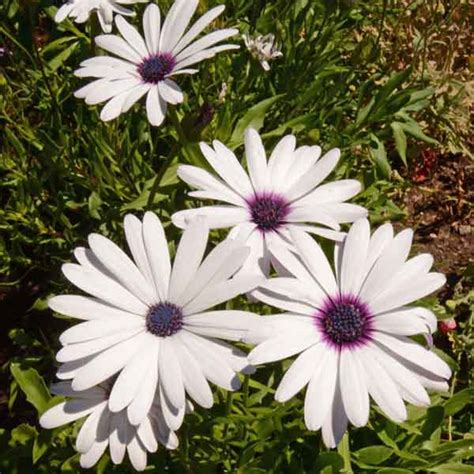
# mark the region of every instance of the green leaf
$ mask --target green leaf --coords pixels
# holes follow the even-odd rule
[[[13,376],[23,392],[25,393],[28,402],[29,402],[34,406],[40,416],[47,408],[51,397],[43,379],[34,368],[22,369],[19,363],[12,363],[10,369]]]
[[[372,140],[376,142],[376,148],[371,148],[371,153],[375,161],[378,170],[384,178],[390,178],[391,174],[391,167],[389,162],[388,162],[386,150],[384,145],[375,135],[371,134],[370,136]]]
[[[257,131],[260,130],[264,123],[264,118],[268,109],[285,94],[280,94],[264,100],[251,107],[241,119],[236,124],[229,142],[227,145],[232,150],[236,148],[242,144],[244,140],[244,131],[249,127],[254,127]]]
[[[383,446],[371,446],[369,447],[363,448],[353,453],[356,458],[361,462],[365,464],[369,464],[376,465],[380,464],[387,460],[393,453],[393,449]]]
[[[398,122],[392,122],[391,125],[395,141],[397,151],[405,166],[407,166],[407,158],[406,154],[407,148],[407,141],[406,136],[404,132],[402,124]]]
[[[474,466],[457,463],[446,463],[429,469],[429,472],[433,472],[441,474],[474,474]]]
[[[53,432],[50,430],[42,430],[39,434],[34,441],[32,454],[33,462],[35,465],[39,459],[44,455],[50,446],[52,441],[53,436]]]
[[[451,416],[457,413],[462,410],[466,406],[474,402],[474,388],[466,388],[466,389],[459,391],[445,403],[444,408],[447,416]]]
[[[88,200],[88,204],[89,210],[90,215],[96,219],[100,219],[100,217],[99,210],[102,205],[102,200],[97,192],[93,191],[90,195]]]
[[[329,474],[336,474],[340,472],[344,465],[344,461],[342,457],[338,453],[334,452],[322,452],[318,457],[314,465],[312,472],[322,473]]]
[[[412,474],[415,472],[414,471],[406,469],[400,468],[396,468],[386,467],[388,468],[383,468],[376,471],[376,474]]]
[[[26,423],[24,423],[19,425],[12,430],[10,439],[9,444],[12,447],[20,445],[25,445],[37,437],[38,433],[36,428]]]

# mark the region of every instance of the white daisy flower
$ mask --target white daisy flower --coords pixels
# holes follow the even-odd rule
[[[121,16],[117,16],[116,24],[121,36],[109,35],[101,35],[95,38],[97,46],[119,57],[99,56],[85,60],[74,74],[79,77],[93,77],[97,79],[75,92],[75,97],[84,98],[87,104],[97,104],[108,101],[102,110],[100,116],[102,120],[109,121],[130,109],[142,96],[147,95],[146,102],[147,115],[151,124],[157,126],[163,122],[167,108],[167,103],[176,104],[183,102],[184,96],[180,88],[171,78],[181,74],[192,74],[198,71],[189,67],[224,50],[238,49],[239,45],[225,44],[216,46],[216,44],[236,34],[239,30],[233,29],[217,30],[204,36],[196,41],[192,41],[225,9],[224,5],[213,8],[205,14],[185,33],[191,18],[197,7],[200,0],[176,0],[161,27],[160,11],[157,5],[151,4],[146,8],[143,18],[144,37]]]
[[[253,57],[259,61],[263,69],[268,72],[270,69],[270,61],[282,56],[284,55],[278,48],[275,42],[275,37],[273,34],[259,35],[254,38],[248,34],[244,34],[242,37],[246,46],[246,47]]]
[[[431,402],[425,388],[443,391],[449,389],[446,381],[452,373],[446,363],[431,351],[411,340],[409,336],[436,331],[436,318],[428,309],[408,305],[442,287],[446,281],[443,274],[429,272],[433,262],[431,255],[423,254],[407,260],[413,236],[412,230],[404,230],[394,237],[391,224],[382,226],[371,235],[368,220],[362,219],[353,224],[343,244],[336,245],[335,274],[321,249],[310,236],[297,229],[291,229],[297,255],[282,247],[272,249],[282,267],[292,274],[293,278],[282,277],[270,280],[254,294],[257,299],[289,312],[281,315],[266,317],[268,329],[259,336],[263,341],[248,355],[251,364],[260,364],[279,360],[299,354],[283,378],[274,397],[279,401],[285,402],[307,385],[304,408],[305,424],[311,430],[322,429],[323,440],[328,447],[335,447],[346,430],[348,421],[358,427],[366,425],[369,415],[369,395],[390,419],[400,423],[408,417],[403,399],[418,406],[426,406]]]
[[[248,174],[244,170],[233,152],[218,141],[213,141],[214,149],[203,143],[200,148],[206,159],[219,176],[217,177],[198,167],[183,165],[178,168],[180,179],[199,190],[189,193],[193,197],[222,201],[227,204],[185,210],[175,213],[172,218],[175,225],[182,228],[186,227],[188,221],[198,215],[205,215],[211,228],[233,228],[228,237],[245,241],[251,248],[251,254],[241,272],[269,274],[271,247],[283,243],[291,245],[291,235],[288,230],[296,227],[333,240],[342,240],[344,235],[340,230],[340,223],[351,222],[368,214],[363,207],[343,202],[359,193],[362,184],[355,180],[342,180],[320,185],[336,166],[340,156],[339,149],[332,149],[320,159],[321,151],[320,146],[305,146],[295,149],[296,141],[293,135],[286,136],[277,144],[267,163],[265,150],[258,132],[249,127],[245,134],[245,145]]]
[[[236,372],[252,371],[243,352],[232,346],[216,339],[244,340],[252,326],[260,323],[260,317],[249,312],[232,310],[209,311],[213,307],[255,288],[263,280],[253,277],[232,277],[247,258],[249,250],[235,241],[222,242],[202,261],[208,239],[208,230],[204,219],[196,219],[182,235],[172,268],[163,227],[155,214],[147,211],[142,222],[132,215],[127,215],[124,222],[126,237],[134,262],[109,239],[97,234],[89,235],[90,249],[78,248],[74,253],[80,264],[65,264],[62,271],[72,283],[91,296],[61,295],[49,299],[49,307],[60,313],[87,321],[65,330],[59,339],[64,346],[57,354],[57,360],[64,364],[57,373],[60,379],[72,379],[73,390],[86,390],[118,374],[110,393],[109,408],[114,413],[126,409],[131,423],[138,426],[147,416],[156,393],[169,427],[176,431],[182,423],[185,407],[185,392],[202,407],[212,407],[213,397],[208,381],[228,390],[236,390],[241,386]]]
[[[115,12],[121,15],[134,16],[134,12],[123,7],[122,4],[129,5],[137,3],[141,3],[147,0],[69,0],[58,9],[54,19],[58,23],[63,21],[68,17],[72,18],[77,23],[83,23],[88,20],[92,12],[96,12],[103,32],[110,33],[112,30],[113,16]]]
[[[43,428],[50,429],[56,428],[83,418],[87,417],[79,431],[76,442],[76,448],[80,454],[80,465],[86,469],[95,465],[108,447],[113,464],[121,464],[127,451],[131,463],[137,471],[143,471],[147,464],[147,452],[153,453],[157,451],[159,442],[168,449],[175,449],[179,446],[178,439],[174,432],[170,430],[164,419],[159,405],[155,404],[149,414],[138,426],[134,426],[129,423],[125,410],[117,413],[111,412],[108,407],[108,401],[111,383],[107,381],[92,388],[82,391],[74,391],[69,382],[63,382],[53,385],[52,392],[57,395],[68,397],[66,401],[59,403],[48,410],[40,417],[40,424]]]

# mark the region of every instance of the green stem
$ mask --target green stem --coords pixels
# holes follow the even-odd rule
[[[250,377],[247,373],[244,378],[243,387],[243,402],[245,407],[247,407],[248,403],[249,393],[249,383]]]
[[[352,474],[353,472],[351,465],[350,447],[349,440],[349,434],[347,430],[337,447],[338,452],[342,457],[344,461],[344,467],[343,472],[346,474]]]
[[[226,395],[226,407],[225,412],[227,420],[228,419],[230,415],[232,407],[233,397],[233,392],[228,391]],[[227,437],[229,429],[230,422],[228,421],[225,427],[224,432],[224,439]]]

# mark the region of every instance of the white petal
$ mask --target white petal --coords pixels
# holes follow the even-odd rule
[[[290,206],[290,211],[286,219],[287,222],[293,223],[308,222],[312,222],[322,224],[327,226],[334,230],[339,231],[340,227],[338,221],[329,214],[325,212],[322,208],[313,206],[307,206],[297,207],[297,203],[295,206]]]
[[[430,399],[422,385],[414,373],[409,370],[396,359],[387,354],[383,351],[378,350],[374,345],[372,354],[382,365],[387,372],[387,373],[400,389],[402,397],[418,406],[428,406],[430,403]]]
[[[100,35],[95,38],[96,45],[101,48],[112,53],[133,63],[137,64],[141,62],[142,58],[125,40],[117,36],[113,35]]]
[[[158,370],[153,356],[154,350],[152,346],[158,343],[157,338],[150,334],[147,342],[142,349],[138,351],[120,373],[116,380],[110,393],[109,404],[109,409],[114,412],[119,412],[128,406],[133,400],[139,391],[143,391],[143,381],[148,377],[152,377],[151,372]]]
[[[324,204],[320,206],[322,211],[331,216],[335,220],[340,223],[349,223],[357,221],[359,219],[367,218],[369,212],[364,207],[357,205],[349,203],[339,203],[337,204]]]
[[[170,279],[168,297],[170,301],[178,304],[182,303],[183,299],[181,295],[188,286],[191,281],[195,279],[198,270],[204,255],[207,245],[209,230],[205,218],[198,217],[191,222],[182,235],[176,254]]]
[[[271,306],[287,311],[295,313],[309,316],[313,316],[315,312],[315,307],[311,305],[298,301],[295,301],[283,295],[279,295],[271,292],[267,290],[261,289],[263,290],[256,290],[252,292],[252,296],[258,300]]]
[[[185,398],[184,386],[182,376],[182,371],[178,360],[175,354],[174,346],[181,343],[179,339],[170,337],[161,339],[161,344],[158,364],[159,368],[159,378],[165,394],[170,403],[178,410],[184,408]]]
[[[331,173],[336,166],[340,156],[340,151],[337,149],[333,149],[323,156],[311,170],[303,175],[286,193],[286,197],[292,201],[306,194],[316,187],[320,183]]]
[[[159,126],[164,121],[166,109],[166,103],[160,98],[158,90],[158,86],[153,86],[155,87],[151,87],[147,95],[146,104],[147,116],[149,121],[151,125],[155,126]]]
[[[58,10],[55,16],[55,22],[60,23],[65,20],[74,8],[74,4],[70,3],[64,3]]]
[[[408,282],[404,285],[398,287],[392,291],[384,292],[378,296],[375,300],[371,301],[370,306],[375,315],[380,312],[385,312],[403,306],[426,296],[440,289],[446,283],[446,278],[444,275],[437,273],[430,273],[414,281]]]
[[[370,227],[367,220],[363,219],[353,224],[344,242],[344,250],[341,269],[341,278],[339,284],[342,294],[349,294],[356,295],[358,294],[365,275],[365,264],[367,257],[370,238]]]
[[[183,422],[185,413],[185,404],[179,408],[175,408],[172,404],[168,399],[160,381],[159,388],[160,402],[160,406],[162,411],[165,424],[172,430],[178,430],[181,426]]]
[[[98,461],[104,453],[108,445],[108,439],[103,439],[105,440],[99,441],[94,443],[90,450],[86,453],[80,456],[80,464],[83,469],[88,469],[94,466]]]
[[[241,385],[240,381],[226,359],[221,357],[221,353],[217,352],[211,345],[207,344],[205,339],[183,330],[180,336],[189,351],[199,364],[206,378],[211,382],[225,389],[233,391],[239,389]]]
[[[237,159],[234,153],[218,141],[214,141],[213,143],[215,151],[210,147],[204,143],[200,143],[201,151],[206,159],[212,167],[231,188],[245,199],[253,195],[253,188],[248,176]]]
[[[213,404],[213,397],[212,392],[198,363],[184,344],[178,344],[176,350],[182,372],[185,389],[188,394],[196,403],[205,408],[210,408]]]
[[[391,313],[386,313],[376,316],[373,321],[373,325],[376,330],[395,335],[403,335],[408,336],[425,333],[426,334],[431,332],[430,328],[425,320],[416,316],[416,309],[412,312],[407,311],[399,313],[395,312]]]
[[[318,430],[323,424],[326,419],[332,405],[338,377],[338,364],[339,354],[322,343],[317,346],[322,351],[317,361],[315,358],[315,368],[307,389],[304,404],[304,417],[306,426],[310,430]]]
[[[270,279],[260,286],[259,293],[261,292],[265,293],[269,292],[278,298],[280,298],[294,302],[296,305],[301,304],[308,305],[314,308],[312,313],[316,313],[316,308],[321,308],[321,307],[326,296],[322,289],[315,284],[314,281],[310,281],[304,282],[295,278],[281,277]]]
[[[143,334],[133,337],[110,348],[101,353],[91,361],[78,370],[74,379],[72,385],[75,390],[84,390],[102,382],[122,369],[142,346],[148,338],[148,333]]]
[[[196,37],[216,18],[224,11],[226,5],[220,5],[205,13],[203,16],[198,19],[188,31],[179,41],[176,45],[173,50],[173,54],[177,54],[189,44]]]
[[[392,241],[393,237],[393,228],[391,224],[384,224],[374,231],[372,235],[370,240],[368,257],[366,265],[367,272],[372,268],[374,264],[379,258]]]
[[[225,240],[215,247],[206,257],[197,271],[194,279],[191,281],[183,294],[182,301],[183,307],[191,302],[202,293],[205,289],[225,281],[233,275],[242,265],[250,251],[240,243],[232,240]]]
[[[318,146],[303,146],[296,149],[292,157],[291,168],[287,169],[286,175],[281,185],[281,191],[285,194],[304,176],[311,172],[315,165],[321,154],[321,148]]]
[[[197,314],[184,317],[184,327],[188,330],[197,334],[209,337],[213,337],[236,341],[245,341],[247,337],[260,323],[262,318],[255,314],[246,311],[230,310],[216,311]]]
[[[135,88],[136,86],[140,84],[138,79],[134,78],[125,79],[110,81],[105,81],[101,83],[97,83],[94,88],[89,91],[85,97],[85,102],[89,105],[95,105],[108,100],[117,96],[121,97],[114,102],[114,104],[121,103],[122,99],[127,95],[123,93],[129,92]],[[94,81],[95,85],[98,81]],[[121,104],[120,109],[121,111]]]
[[[160,345],[158,337],[155,344],[149,346],[148,358],[150,359],[150,367],[156,370],[150,370],[148,375],[143,381],[139,390],[127,409],[127,414],[131,424],[138,425],[144,421],[152,406],[158,382],[158,361]]]
[[[361,188],[361,183],[356,180],[351,180],[347,179],[325,184],[319,187],[294,203],[300,205],[319,205],[325,203],[339,203],[348,200],[360,192]]]
[[[246,205],[245,201],[226,184],[203,169],[197,167],[186,165],[182,165],[178,167],[177,173],[179,177],[189,185],[202,190],[189,193],[190,196],[224,201],[240,207],[245,207]]]
[[[152,272],[146,251],[144,241],[142,227],[142,223],[138,218],[131,214],[127,214],[124,219],[124,226],[125,234],[129,248],[135,263],[140,271],[145,277],[150,284],[154,286],[154,281]]]
[[[137,435],[143,445],[147,451],[152,452],[156,452],[158,448],[158,443],[156,439],[155,433],[154,433],[151,421],[148,416],[140,425],[137,429]]]
[[[255,191],[260,193],[268,189],[268,178],[267,163],[265,151],[261,138],[257,131],[250,127],[245,130],[245,146],[247,163],[251,180]]]
[[[364,373],[366,378],[367,385],[370,395],[389,418],[397,422],[401,422],[407,419],[407,415],[406,408],[394,382],[383,367],[372,354],[372,350],[366,346],[366,350],[360,352],[361,360],[365,369]]]
[[[117,15],[115,22],[118,29],[122,36],[128,43],[138,54],[139,56],[143,58],[148,56],[148,51],[144,41],[142,37],[135,28],[128,23],[121,15]]]
[[[364,374],[364,367],[361,363],[359,357],[359,353],[365,349],[359,350],[345,350],[341,351],[339,362],[339,367],[340,386],[343,403],[348,418],[354,426],[360,427],[367,424],[369,415],[369,401],[368,390]]]
[[[274,259],[278,261],[278,264],[282,266],[288,272],[299,280],[303,282],[309,282],[313,281],[313,278],[308,270],[303,263],[303,261],[290,251],[282,245],[276,242],[272,242],[269,246],[269,249]]]
[[[347,428],[347,415],[345,412],[340,389],[339,383],[337,381],[331,408],[326,418],[323,423],[322,430],[323,441],[327,447],[334,448],[338,445],[344,434]]]
[[[141,326],[128,330],[122,330],[116,333],[79,343],[66,345],[57,353],[56,358],[58,362],[67,362],[83,358],[90,355],[96,354],[126,340],[132,338],[145,330],[143,323]]]
[[[394,275],[398,272],[408,256],[411,246],[413,235],[412,229],[406,229],[398,234],[391,242],[386,244],[385,250],[375,262],[362,287],[360,294],[361,298],[367,301],[371,301],[380,293],[387,288]],[[389,236],[389,231],[387,228],[387,239]]]
[[[171,270],[171,266],[168,248],[168,244],[166,238],[161,222],[155,214],[151,212],[147,212],[144,217],[143,222],[143,238],[148,259],[151,269],[157,291],[161,301],[166,301],[168,294],[168,288]]]
[[[214,57],[218,53],[223,51],[230,50],[238,49],[241,47],[239,45],[229,44],[223,44],[225,45],[216,46],[199,52],[177,63],[176,68],[173,72],[172,75],[178,74],[180,72],[185,68],[202,61]]]
[[[144,322],[143,318],[136,316],[126,317],[116,318],[112,321],[108,320],[98,320],[88,321],[74,326],[63,332],[59,339],[62,345],[73,344],[99,338],[120,332],[143,328],[144,326]]]
[[[58,404],[49,409],[41,416],[39,421],[41,426],[46,429],[51,429],[73,422],[93,412],[100,405],[101,401],[92,399],[91,400],[77,399],[75,400],[70,400]]]
[[[217,43],[235,35],[238,33],[238,29],[221,29],[208,34],[191,44],[180,52],[176,57],[178,63],[199,53],[211,47]]]
[[[135,87],[128,92],[122,106],[121,113],[125,113],[139,100],[149,91],[152,86],[149,84],[140,84]]]
[[[319,333],[315,330],[289,332],[266,341],[259,345],[251,351],[248,357],[249,361],[252,365],[257,365],[265,363],[272,362],[286,358],[304,351],[320,341]]]
[[[295,150],[296,142],[296,138],[292,135],[287,135],[281,139],[275,147],[268,161],[268,172],[270,176],[270,182],[273,187],[273,191],[277,192],[282,187],[280,187],[284,182],[287,172],[292,164],[293,154]]]
[[[158,52],[159,48],[160,30],[161,20],[159,7],[155,4],[151,3],[146,7],[143,17],[143,27],[145,38],[146,44],[150,55]]]
[[[189,222],[198,216],[202,216],[206,218],[207,224],[211,229],[227,228],[248,221],[248,211],[240,207],[228,206],[210,206],[208,207],[201,207],[194,209],[190,209],[178,212],[173,215],[173,223],[180,228],[185,228]]]
[[[324,346],[321,344],[317,344],[300,354],[287,371],[281,381],[275,394],[275,399],[280,402],[285,402],[291,398],[303,388],[306,386],[311,379],[320,360],[325,350]]]
[[[374,335],[374,339],[388,350],[431,373],[439,377],[448,379],[451,375],[451,371],[448,365],[434,353],[405,337],[395,337],[377,332]]]
[[[120,115],[124,107],[125,102],[127,98],[134,89],[132,89],[121,93],[121,94],[117,95],[108,101],[103,108],[100,114],[100,119],[105,122],[107,122],[116,118]]]
[[[82,426],[78,434],[76,441],[76,447],[77,451],[81,453],[85,453],[89,451],[96,439],[98,424],[103,413],[103,412],[107,405],[107,401],[103,401],[88,417]]]
[[[163,24],[160,42],[160,51],[167,52],[171,52],[182,36],[199,4],[199,0],[176,0],[170,9]]]
[[[331,267],[324,253],[319,245],[306,233],[295,228],[289,230],[295,245],[299,252],[299,255],[314,278],[328,295],[335,295],[338,289],[336,281]]]
[[[178,104],[184,101],[184,95],[182,91],[178,85],[174,82],[168,79],[166,79],[158,83],[158,87],[159,95],[167,102],[171,104]]]
[[[74,264],[64,264],[62,270],[67,279],[84,291],[113,305],[130,312],[141,315],[145,315],[147,311],[147,307],[137,298],[120,284],[103,274],[97,271]]]
[[[52,310],[65,315],[84,320],[107,320],[107,318],[116,318],[120,319],[124,318],[137,317],[134,313],[124,311],[92,298],[78,295],[61,295],[50,298],[48,301],[48,305]]]
[[[137,437],[134,437],[131,442],[127,446],[127,450],[129,457],[131,463],[135,470],[140,472],[146,469],[147,463],[147,454],[145,449]]]
[[[182,308],[185,315],[190,315],[204,311],[221,303],[232,299],[237,296],[248,292],[258,287],[262,283],[263,278],[259,276],[240,276],[227,281],[221,282],[206,288],[192,301],[188,303]]]
[[[88,241],[90,246],[97,257],[102,263],[114,276],[118,280],[133,294],[137,296],[144,303],[149,306],[156,303],[156,296],[155,291],[131,259],[115,244],[110,240],[98,234],[90,234]]]
[[[121,414],[117,413],[110,416],[110,426],[109,449],[112,462],[117,465],[122,463],[124,459],[126,450],[126,445],[131,441],[132,435],[127,419]]]

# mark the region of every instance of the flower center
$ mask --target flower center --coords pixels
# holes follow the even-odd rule
[[[331,344],[339,347],[359,345],[371,339],[372,327],[372,316],[367,306],[356,297],[351,295],[345,295],[328,301],[320,312],[316,316],[316,321],[319,328],[322,332],[325,340]]]
[[[286,223],[285,219],[289,212],[289,204],[283,197],[272,194],[266,194],[258,195],[256,194],[253,199],[248,202],[251,214],[252,221],[257,225],[260,230],[264,232],[277,230],[281,225]]]
[[[173,70],[176,63],[174,56],[168,53],[156,54],[144,59],[142,63],[137,67],[138,72],[145,83],[149,83],[156,84],[166,78]]]
[[[181,329],[183,325],[183,314],[181,308],[171,303],[163,302],[151,307],[146,317],[146,327],[149,332],[159,337],[165,337],[173,335]]]

